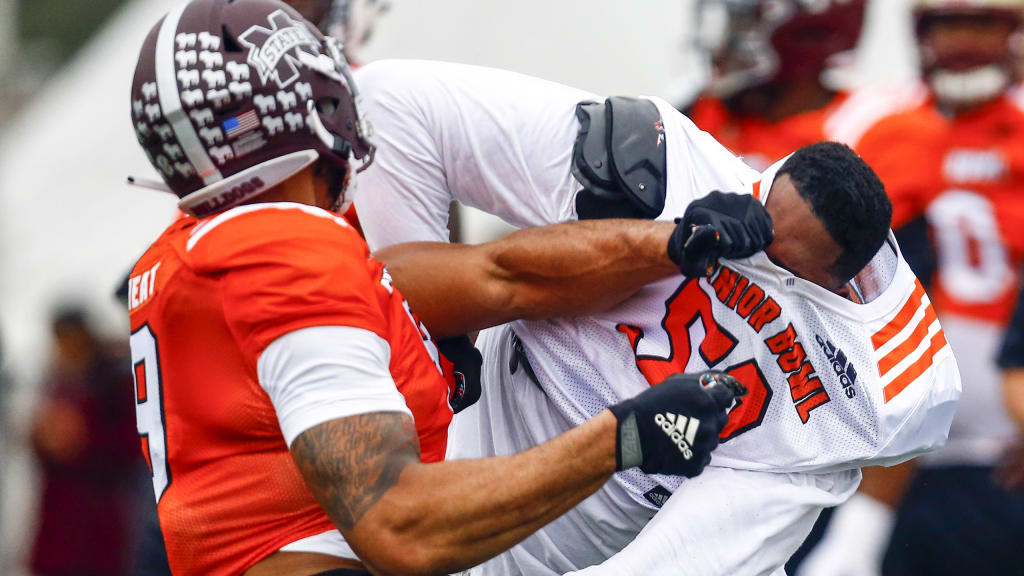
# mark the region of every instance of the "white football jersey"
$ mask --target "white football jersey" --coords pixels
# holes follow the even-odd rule
[[[929,301],[891,237],[854,283],[865,304],[852,302],[776,267],[762,252],[744,260],[725,261],[710,279],[669,278],[649,285],[616,309],[592,317],[513,323],[544,393],[561,418],[536,418],[536,437],[549,438],[677,372],[716,368],[736,375],[750,391],[733,410],[712,465],[774,472],[833,471],[899,462],[944,444],[961,386],[957,365]],[[517,227],[535,226],[575,219],[574,200],[580,186],[570,174],[571,151],[578,127],[574,111],[577,103],[594,96],[555,84],[502,71],[442,63],[386,61],[365,66],[357,74],[378,145],[377,160],[361,177],[355,205],[372,249],[412,240],[446,240],[447,209],[453,198],[501,217]],[[659,221],[682,216],[689,202],[715,190],[768,195],[776,167],[758,175],[662,99],[652,98],[664,122],[668,173],[666,206]],[[673,491],[682,480],[677,477],[650,477],[632,469],[615,478],[639,503],[657,483]],[[528,408],[517,417],[531,419]]]

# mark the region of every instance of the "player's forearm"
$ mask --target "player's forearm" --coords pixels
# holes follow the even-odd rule
[[[420,573],[449,573],[473,566],[506,550],[567,511],[600,488],[615,470],[615,418],[608,411],[590,422],[538,447],[510,457],[455,461],[406,468],[397,486],[366,516],[376,515],[391,527],[385,533],[393,537],[395,545],[416,555]]]
[[[670,223],[635,220],[604,220],[571,223],[518,231],[499,241],[477,246],[456,246],[424,243],[394,246],[375,255],[389,267],[396,284],[430,330],[437,337],[456,335],[521,318],[528,319],[581,315],[603,311],[621,302],[650,282],[678,273],[678,268],[668,257],[668,241],[675,227]]]
[[[374,413],[330,421],[303,432],[292,444],[293,456],[310,489],[366,565],[379,574],[421,574],[450,573],[472,566],[506,549],[580,502],[606,481],[615,470],[616,417],[606,411],[589,422],[531,450],[509,457],[424,464],[417,462],[416,434],[409,417],[398,413]]]
[[[560,226],[516,232],[501,241],[490,245],[490,259],[496,266],[495,276],[509,286],[514,311],[526,318],[542,318],[554,314],[586,314],[606,309],[624,300],[650,282],[679,273],[678,266],[671,261],[668,254],[668,241],[676,226],[671,223],[621,219],[614,220],[577,222]]]
[[[898,507],[913,477],[917,463],[911,460],[895,466],[888,467],[874,466],[862,468],[862,480],[859,491],[877,501],[894,509]]]
[[[1008,410],[1015,420],[1020,430],[1024,433],[1024,368],[1009,368],[1004,373],[1004,396]]]

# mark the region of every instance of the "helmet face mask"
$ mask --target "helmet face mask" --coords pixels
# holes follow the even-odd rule
[[[778,72],[779,64],[778,56],[771,44],[771,34],[776,24],[760,18],[757,2],[749,1],[744,2],[707,0],[699,3],[698,44],[710,56],[712,76],[708,90],[719,97],[729,97],[745,89],[757,86],[771,81]]]
[[[820,79],[832,59],[856,46],[861,31],[865,4],[864,0],[698,0],[697,37],[698,46],[711,60],[712,76],[707,89],[719,98],[729,98],[741,92],[773,83],[790,81],[800,78]]]
[[[248,201],[320,159],[345,171],[352,161],[373,159],[368,126],[356,107],[358,95],[337,40],[325,37],[288,6],[275,0],[195,0],[171,12],[153,28],[142,47],[132,87],[132,118],[140,144],[168,186],[181,199],[179,207],[199,217]]]
[[[918,40],[922,73],[940,103],[955,106],[969,106],[985,103],[1002,94],[1017,78],[1017,64],[1020,59],[1021,26],[1024,22],[1024,0],[980,0],[967,5],[946,0],[916,0],[915,5],[916,32]]]

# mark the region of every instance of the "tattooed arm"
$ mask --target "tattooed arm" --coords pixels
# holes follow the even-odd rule
[[[375,253],[375,257],[387,265],[398,288],[434,336],[441,338],[458,335],[518,319],[542,319],[554,316],[574,316],[604,311],[623,301],[648,283],[679,273],[679,266],[669,258],[669,239],[675,229],[673,223],[639,220],[612,219],[608,220],[575,222],[518,231],[501,240],[479,245],[456,245],[441,243],[410,243],[391,246]]]
[[[542,445],[514,456],[427,464],[420,463],[417,439],[412,420],[406,414],[377,412],[333,420],[304,431],[291,445],[292,454],[309,488],[367,567],[377,574],[447,574],[473,566],[505,550],[565,512],[598,489],[616,469],[616,418],[606,410],[590,421]]]

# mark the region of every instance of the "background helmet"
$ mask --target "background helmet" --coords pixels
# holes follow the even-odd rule
[[[332,36],[342,42],[345,54],[350,62],[359,62],[359,51],[371,37],[377,17],[387,12],[390,8],[390,2],[386,0],[285,0],[309,21],[317,25],[323,34]]]
[[[919,45],[922,73],[940,101],[955,104],[970,104],[984,102],[1002,93],[1018,78],[1018,67],[1021,56],[1021,28],[1024,23],[1024,0],[914,0],[914,12],[916,31]],[[929,28],[940,19],[983,18],[992,21],[1003,21],[1016,31],[1002,52],[996,53],[979,51],[967,43],[959,51],[937,54],[928,47]]]
[[[347,170],[351,159],[373,160],[368,127],[357,110],[357,93],[338,41],[324,36],[289,6],[276,0],[195,0],[168,13],[149,33],[140,52],[131,91],[131,116],[139,142],[167,185],[180,199],[179,208],[199,217],[237,205],[273,187],[319,159],[340,170]]]
[[[708,89],[718,97],[729,97],[741,91],[772,83],[810,77],[818,79],[836,57],[855,48],[863,26],[866,0],[698,0],[698,44],[711,58],[712,76]]]

